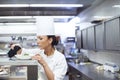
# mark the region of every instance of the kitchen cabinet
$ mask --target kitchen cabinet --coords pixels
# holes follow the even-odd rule
[[[82,74],[73,68],[73,67],[69,66],[69,80],[80,80],[81,75]]]
[[[88,28],[81,30],[81,48],[91,50],[111,50],[109,51],[116,50],[120,50],[120,17],[117,17],[110,19],[98,24]]]
[[[90,79],[85,76],[79,71],[75,68],[69,65],[69,80],[92,80]]]
[[[81,47],[81,32],[82,31],[78,30],[76,32],[76,46],[79,50]]]
[[[90,27],[81,31],[82,36],[81,34],[82,40],[82,48],[92,50],[96,49],[95,48],[95,37],[94,30],[94,26]]]
[[[95,40],[96,44],[95,42],[96,50],[103,50],[104,48],[104,44],[103,46],[104,42],[104,25],[102,24],[97,24],[99,25],[95,25]]]
[[[94,30],[94,26],[87,28],[87,45],[89,50],[94,50],[95,48],[95,37]]]
[[[120,50],[120,23],[119,18],[120,17],[109,20],[104,23],[105,25],[105,49],[108,50]]]
[[[87,30],[85,29],[81,31],[82,41],[82,48],[87,49],[88,48],[87,41]]]

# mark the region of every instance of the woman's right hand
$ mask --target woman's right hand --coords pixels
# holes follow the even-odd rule
[[[20,44],[13,44],[9,47],[13,50],[15,46],[17,46],[21,47]]]

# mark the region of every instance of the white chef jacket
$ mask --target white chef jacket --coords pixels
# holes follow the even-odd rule
[[[68,68],[66,60],[64,55],[58,51],[56,49],[53,55],[49,56],[48,56],[44,54],[44,50],[36,49],[28,49],[30,50],[23,49],[22,52],[22,54],[26,53],[30,53],[32,55],[38,54],[39,53],[47,63],[50,68],[53,72],[54,76],[54,80],[63,80],[64,77],[67,71],[67,67]],[[42,65],[38,64],[39,65],[38,69],[39,71],[38,72],[39,76],[39,80],[48,80],[43,68]]]

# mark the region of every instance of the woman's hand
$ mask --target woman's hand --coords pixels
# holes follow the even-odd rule
[[[40,54],[36,54],[36,55],[31,57],[33,58],[31,59],[38,60],[39,63],[44,66],[46,65],[46,63]]]
[[[21,45],[19,44],[13,44],[9,47],[13,50],[15,46],[17,46],[21,47]]]

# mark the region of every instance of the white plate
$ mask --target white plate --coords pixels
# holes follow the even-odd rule
[[[16,55],[14,56],[18,59],[31,59],[31,56],[25,55],[26,56],[22,55]]]
[[[3,56],[7,54],[7,52],[0,52],[0,56]]]

